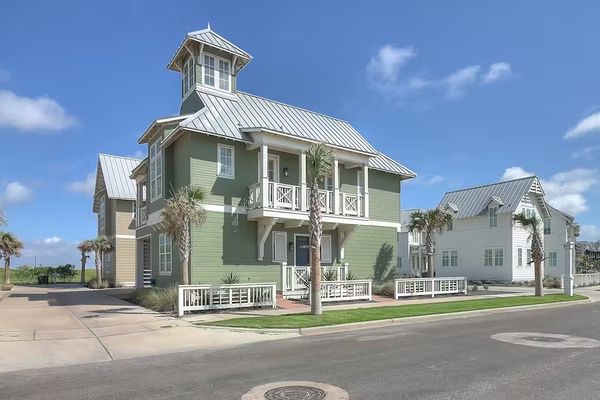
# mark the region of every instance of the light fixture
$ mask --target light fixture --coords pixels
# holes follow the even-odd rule
[[[284,167],[283,170],[283,175],[286,177],[288,177],[289,173],[289,171],[287,167]]]
[[[294,243],[293,242],[289,242],[288,245],[288,251],[291,251],[289,252],[293,251],[294,247]]]

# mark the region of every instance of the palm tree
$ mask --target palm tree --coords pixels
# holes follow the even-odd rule
[[[0,253],[4,259],[5,263],[4,274],[4,284],[10,285],[10,262],[12,256],[20,257],[24,246],[22,242],[10,233],[0,232]]]
[[[199,225],[204,223],[206,219],[206,212],[202,205],[205,201],[207,196],[204,188],[192,185],[182,187],[173,194],[173,196],[166,200],[164,209],[162,212],[163,222],[162,226],[166,234],[177,241],[180,261],[180,265],[181,281],[183,285],[189,285],[189,261],[192,249],[191,238],[191,228],[193,224]]]
[[[426,267],[430,277],[435,277],[435,268],[433,262],[433,257],[435,245],[435,234],[443,234],[453,220],[453,216],[449,213],[439,208],[425,211],[416,211],[411,214],[411,220],[408,226],[409,231],[412,232],[417,231],[424,232],[425,236],[426,263]]]
[[[542,280],[544,275],[543,270],[544,252],[541,231],[543,227],[542,221],[534,215],[529,218],[524,212],[513,215],[512,219],[530,232],[531,246],[531,260],[527,260],[527,264],[534,263],[535,296],[543,296],[543,284]]]
[[[112,251],[112,245],[106,236],[99,236],[98,238],[91,240],[92,248],[95,253],[95,258],[96,276],[97,284],[100,285],[102,281],[102,268],[103,256],[108,252]]]
[[[322,234],[321,205],[319,190],[319,183],[322,183],[333,171],[333,155],[331,149],[323,143],[319,143],[311,146],[306,153],[307,165],[307,171],[309,179],[310,198],[309,217],[309,227],[311,259],[311,313],[314,315],[322,315],[321,292],[321,279],[320,250]]]
[[[94,249],[94,245],[92,240],[83,240],[77,247],[81,254],[81,284],[85,284],[85,271],[86,263],[89,257],[89,253],[91,253]]]

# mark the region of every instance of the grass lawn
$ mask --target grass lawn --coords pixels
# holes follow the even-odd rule
[[[36,284],[36,282],[30,282],[20,281],[16,279],[16,275],[15,271],[11,269],[11,284]],[[85,281],[87,282],[92,279],[96,277],[96,272],[95,268],[93,269],[85,269]],[[59,283],[80,283],[80,268],[75,270],[76,272],[73,278],[66,282],[56,282]],[[0,270],[0,285],[4,283],[4,269],[3,266]]]
[[[304,328],[343,324],[349,323],[418,316],[498,308],[561,302],[588,299],[584,296],[576,295],[571,297],[560,294],[553,294],[540,297],[528,296],[506,297],[421,304],[394,306],[386,306],[370,308],[361,308],[346,310],[325,311],[322,316],[313,316],[309,314],[291,314],[275,316],[238,318],[207,323],[209,325],[249,328]]]

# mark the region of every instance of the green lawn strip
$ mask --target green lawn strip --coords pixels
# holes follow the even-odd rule
[[[388,306],[343,310],[325,311],[322,316],[315,316],[308,314],[289,314],[277,316],[235,318],[231,319],[206,323],[208,325],[262,329],[273,328],[277,329],[304,328],[370,321],[459,312],[530,305],[553,303],[588,299],[584,296],[576,295],[572,297],[560,294],[552,294],[541,297],[525,296],[492,298],[432,303],[395,306]]]

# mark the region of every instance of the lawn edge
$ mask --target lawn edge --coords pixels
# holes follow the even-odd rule
[[[507,312],[516,312],[542,308],[556,308],[579,304],[590,303],[594,301],[588,297],[587,299],[577,300],[568,300],[551,303],[513,306],[492,308],[481,310],[472,310],[407,317],[357,322],[314,327],[300,328],[250,328],[234,327],[211,325],[207,323],[195,325],[195,327],[202,329],[221,330],[236,332],[249,332],[274,335],[295,333],[302,336],[310,336],[331,333],[341,332],[402,324],[437,321],[441,321],[456,318],[468,318],[491,314],[495,314]]]

